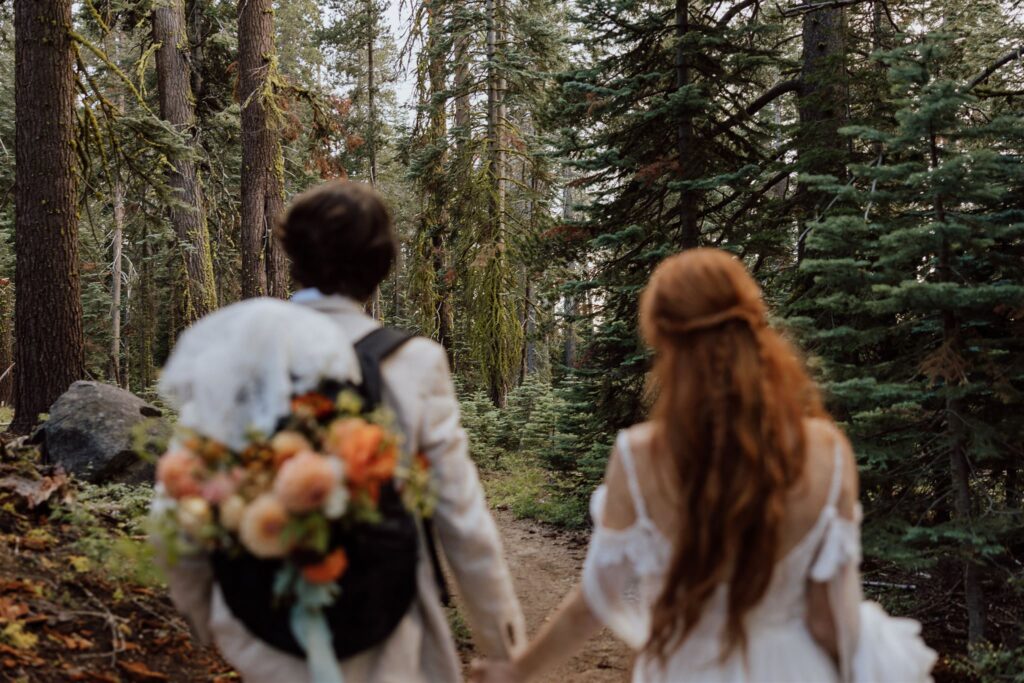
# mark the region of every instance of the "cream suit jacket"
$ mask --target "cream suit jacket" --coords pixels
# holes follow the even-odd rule
[[[444,348],[429,339],[415,338],[405,344],[382,364],[386,403],[394,409],[412,452],[423,452],[430,461],[440,495],[434,519],[441,550],[453,575],[478,649],[486,656],[504,660],[525,644],[525,624],[504,557],[498,530],[486,504],[476,467],[468,455],[466,434],[463,429]],[[462,680],[460,663],[428,557],[422,551],[418,566],[418,596],[410,611],[385,644],[341,663],[345,683],[456,683]],[[167,570],[172,601],[188,617],[201,640],[215,643],[225,659],[239,671],[246,683],[311,683],[304,661],[272,648],[252,635],[230,613],[213,578],[208,563],[199,558],[182,560]],[[379,326],[355,301],[334,295],[305,303],[335,320],[354,342]]]

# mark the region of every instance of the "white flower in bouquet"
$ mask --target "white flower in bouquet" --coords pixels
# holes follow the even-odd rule
[[[240,495],[232,495],[220,504],[219,513],[219,521],[226,531],[234,532],[239,529],[244,514],[246,510],[246,502]]]
[[[177,511],[177,519],[182,530],[191,537],[197,539],[202,536],[204,530],[212,521],[212,512],[207,502],[202,497],[190,496],[181,499],[178,504]]]

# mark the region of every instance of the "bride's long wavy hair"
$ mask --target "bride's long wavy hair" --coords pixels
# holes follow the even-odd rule
[[[779,553],[780,531],[787,493],[801,477],[805,462],[804,417],[825,415],[819,395],[794,347],[768,325],[762,291],[738,259],[718,249],[693,249],[668,258],[655,271],[641,299],[640,320],[643,337],[656,353],[653,380],[658,396],[653,410],[661,446],[671,455],[681,520],[664,589],[653,610],[652,632],[646,650],[662,660],[694,631],[705,607],[721,584],[729,587],[723,656],[746,645],[745,617],[766,594]]]

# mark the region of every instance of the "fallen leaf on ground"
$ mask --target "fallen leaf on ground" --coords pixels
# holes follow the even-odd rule
[[[0,622],[5,622],[14,621],[26,614],[29,610],[28,606],[23,603],[19,603],[8,597],[0,597]]]
[[[84,556],[72,556],[68,558],[68,560],[74,570],[80,573],[86,573],[90,571],[92,567],[90,559]]]
[[[93,642],[77,634],[64,635],[58,632],[52,632],[48,634],[50,639],[70,650],[87,650],[95,646]]]
[[[84,681],[90,683],[119,683],[119,678],[107,673],[87,671],[79,669],[73,669],[66,672],[68,680],[73,681]]]
[[[30,510],[48,501],[54,494],[62,489],[66,489],[68,482],[67,475],[59,471],[51,476],[43,476],[38,479],[32,479],[18,475],[9,475],[0,479],[0,490],[9,490],[24,498]]]
[[[169,680],[169,676],[162,673],[153,671],[145,664],[141,662],[136,662],[118,661],[118,666],[124,670],[130,675],[140,680],[153,681],[162,681]]]
[[[22,623],[18,622],[10,622],[0,633],[0,638],[13,647],[19,650],[28,650],[34,648],[38,642],[38,636],[30,632],[24,630]]]

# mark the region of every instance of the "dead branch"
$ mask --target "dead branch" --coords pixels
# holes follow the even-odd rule
[[[1012,61],[1020,61],[1024,55],[1024,45],[1023,45],[1003,55],[980,73],[969,81],[965,88],[965,92],[969,92],[985,81],[998,70]]]
[[[866,0],[838,0],[812,1],[804,4],[782,9],[780,7],[780,13],[782,17],[789,18],[798,16],[824,9],[845,7],[857,4]]]

